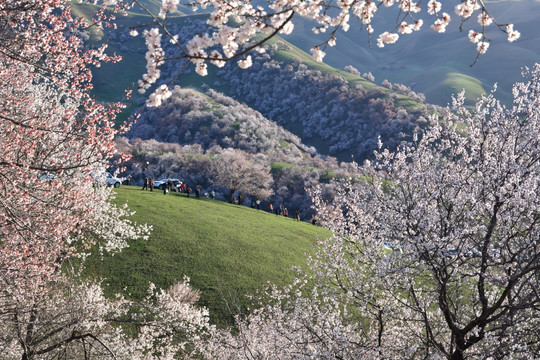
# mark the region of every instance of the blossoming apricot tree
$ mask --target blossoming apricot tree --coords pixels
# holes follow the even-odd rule
[[[130,301],[120,296],[112,300],[106,297],[100,284],[81,279],[74,280],[71,274],[59,276],[42,291],[18,299],[0,296],[0,349],[4,360],[36,360],[56,358],[89,359],[172,359],[181,354],[185,358],[190,358],[196,349],[191,345],[199,334],[208,327],[208,314],[206,310],[195,307],[193,303],[198,299],[198,294],[190,288],[189,281],[185,279],[166,290],[160,290],[151,285],[148,296],[139,302]]]
[[[123,248],[128,237],[145,236],[146,227],[134,227],[125,217],[128,212],[109,203],[110,192],[103,188],[93,188],[92,174],[100,174],[115,150],[113,139],[118,130],[114,128],[114,118],[120,108],[120,104],[100,104],[90,97],[91,82],[90,67],[103,61],[116,60],[104,54],[105,46],[95,49],[85,49],[81,33],[87,25],[80,19],[73,19],[65,1],[34,0],[10,1],[0,2],[0,147],[2,151],[0,159],[0,289],[24,296],[25,290],[38,288],[49,281],[65,258],[85,249],[96,237],[101,239],[101,246],[109,250]]]
[[[80,18],[73,18],[66,0],[7,0],[0,2],[0,168],[0,350],[2,358],[31,360],[56,358],[129,359],[173,358],[180,352],[188,354],[182,335],[191,343],[196,331],[208,323],[207,311],[192,306],[198,297],[185,280],[164,291],[151,287],[147,298],[135,303],[121,297],[112,300],[104,296],[102,287],[69,271],[69,264],[75,255],[83,253],[96,242],[102,250],[113,251],[125,248],[127,239],[147,236],[148,227],[134,224],[127,218],[130,214],[127,208],[112,205],[112,192],[100,183],[99,179],[115,152],[114,136],[125,128],[115,129],[114,119],[122,105],[97,103],[91,96],[91,67],[117,59],[104,54],[105,45],[95,49],[87,48],[83,41],[87,24]],[[120,325],[126,323],[132,326],[129,336]],[[105,20],[103,10],[96,13],[96,21]]]
[[[239,150],[228,150],[217,156],[211,161],[210,170],[211,176],[215,184],[229,189],[229,202],[233,203],[233,195],[238,191],[240,199],[246,196],[251,196],[260,200],[266,200],[272,195],[273,191],[270,186],[272,179],[269,168],[263,165],[250,161],[244,152]]]
[[[514,106],[510,109],[501,106],[492,95],[484,96],[473,109],[464,108],[462,95],[455,99],[453,112],[448,111],[442,119],[432,116],[430,126],[414,143],[392,152],[378,152],[375,163],[366,163],[360,170],[363,175],[339,186],[332,202],[322,201],[320,191],[316,195],[319,221],[335,232],[335,236],[322,242],[317,254],[310,261],[311,269],[289,288],[282,290],[271,288],[263,295],[272,300],[239,322],[240,335],[224,334],[214,337],[215,343],[207,349],[227,354],[228,358],[256,358],[276,354],[283,359],[318,357],[331,358],[424,359],[496,359],[509,358],[532,359],[539,357],[540,301],[540,196],[540,64],[528,74],[529,81],[514,86]]]

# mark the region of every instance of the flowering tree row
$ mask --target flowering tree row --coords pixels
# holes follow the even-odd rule
[[[197,348],[192,345],[197,342],[197,337],[213,329],[208,323],[208,312],[193,305],[198,300],[198,293],[190,288],[188,278],[164,290],[156,289],[154,285],[150,284],[147,297],[137,302],[131,301],[119,296],[111,300],[105,296],[100,283],[93,283],[70,274],[58,277],[38,293],[29,294],[25,297],[16,299],[0,295],[0,347],[2,358],[7,360],[68,359],[172,359],[181,354],[185,358],[191,358]]]
[[[128,208],[113,206],[111,191],[100,183],[99,179],[115,152],[115,116],[121,108],[120,104],[100,104],[91,97],[91,67],[99,65],[102,61],[117,60],[104,54],[105,46],[90,50],[83,44],[84,32],[89,25],[72,16],[67,2],[55,0],[0,1],[0,166],[0,350],[5,359],[94,358],[150,358],[158,348],[160,358],[177,354],[182,343],[170,339],[171,334],[186,333],[207,321],[206,313],[191,306],[197,297],[186,280],[166,291],[151,288],[149,296],[138,307],[140,316],[131,318],[133,303],[121,298],[113,300],[104,297],[100,285],[81,279],[71,271],[68,263],[78,256],[81,263],[90,246],[96,243],[99,250],[115,251],[127,246],[127,239],[148,236],[148,227],[130,223]],[[129,337],[120,325],[126,322],[137,328],[136,337]]]

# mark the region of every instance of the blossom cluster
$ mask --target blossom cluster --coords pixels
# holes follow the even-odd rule
[[[144,93],[159,79],[160,75],[159,66],[163,64],[164,52],[161,46],[161,39],[162,35],[157,27],[149,30],[144,30],[143,35],[145,39],[145,43],[147,47],[147,51],[145,56],[147,73],[143,75],[141,80],[138,83],[138,88],[140,93]],[[134,32],[132,35],[136,35]]]

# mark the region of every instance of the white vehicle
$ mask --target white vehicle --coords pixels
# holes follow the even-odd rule
[[[158,188],[158,189],[162,190],[167,186],[167,182],[170,180],[171,181],[172,189],[173,191],[177,192],[181,191],[179,189],[181,184],[183,182],[177,179],[160,179],[162,180],[154,181],[154,188]]]
[[[114,186],[115,188],[119,188],[121,184],[122,180],[118,178],[114,177],[108,172],[105,173],[106,177],[105,182],[107,186]]]
[[[119,188],[121,184],[122,180],[113,176],[108,172],[104,172],[101,176],[95,177],[91,174],[90,176],[93,178],[95,183],[99,185],[99,184],[103,184],[103,183],[108,186],[114,186],[115,188]]]

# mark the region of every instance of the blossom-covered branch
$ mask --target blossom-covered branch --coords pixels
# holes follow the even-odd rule
[[[248,0],[227,1],[223,0],[196,0],[183,4],[197,10],[201,8],[210,10],[207,22],[210,31],[194,37],[185,44],[180,43],[176,34],[171,33],[167,25],[168,16],[178,10],[180,0],[163,0],[159,14],[154,14],[144,6],[140,0],[134,1],[146,11],[155,19],[151,29],[143,32],[147,45],[147,72],[139,83],[139,91],[144,92],[160,77],[159,67],[165,60],[162,47],[163,35],[178,48],[180,55],[172,57],[171,60],[187,59],[195,65],[196,72],[202,76],[206,76],[208,63],[221,67],[228,61],[239,57],[238,66],[244,68],[251,66],[252,62],[249,52],[253,50],[264,51],[264,43],[274,36],[290,34],[294,29],[293,19],[298,15],[315,21],[314,34],[328,33],[326,40],[320,44],[314,44],[311,52],[316,61],[322,61],[327,47],[333,47],[338,40],[337,30],[348,31],[353,21],[358,21],[366,31],[369,39],[376,33],[373,23],[377,17],[390,17],[398,19],[394,28],[378,30],[377,46],[381,47],[394,43],[403,36],[420,30],[425,22],[431,22],[431,30],[444,34],[453,17],[443,10],[443,3],[435,0],[430,0],[423,7],[422,1],[416,2],[409,0],[383,0],[379,1],[365,0],[334,0],[330,1],[314,0],[307,1],[293,0],[276,0],[268,2],[267,6],[259,6]],[[478,56],[486,52],[491,40],[485,35],[490,25],[507,34],[509,42],[517,40],[521,34],[510,24],[504,24],[496,21],[482,1],[476,0],[465,0],[454,7],[454,13],[460,20],[461,27],[475,15],[480,29],[472,29],[468,36],[469,40],[476,44],[477,56],[474,62],[478,61]],[[149,102],[149,106],[158,106],[170,93],[166,87],[161,87]],[[138,36],[137,27],[132,28],[131,35]],[[113,0],[106,3],[122,4],[122,1]]]

